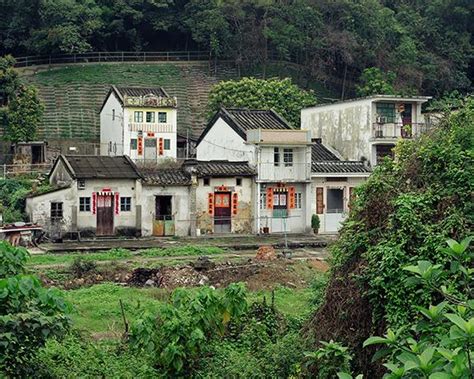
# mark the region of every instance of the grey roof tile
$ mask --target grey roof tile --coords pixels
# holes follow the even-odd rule
[[[137,179],[141,177],[134,163],[126,156],[100,156],[72,155],[70,156],[61,156],[61,158],[67,161],[71,168],[73,177],[81,179],[90,179],[94,178],[109,179]]]
[[[312,162],[321,161],[337,161],[340,159],[339,158],[320,142],[316,142],[312,144],[311,156],[312,154]]]
[[[174,185],[178,186],[183,185],[191,185],[191,178],[190,174],[181,169],[163,169],[161,170],[141,170],[142,174],[145,180],[145,184],[154,185],[172,186]]]
[[[369,173],[371,172],[369,168],[365,166],[363,162],[359,161],[312,161],[312,173],[328,173],[334,174],[342,173],[340,174],[349,173]]]
[[[198,177],[222,177],[245,176],[252,176],[256,175],[256,170],[249,165],[247,161],[241,161],[235,162],[224,160],[202,161],[192,160],[188,160],[185,164],[186,167],[189,168],[193,166]]]

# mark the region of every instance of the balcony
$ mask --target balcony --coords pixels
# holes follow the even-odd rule
[[[129,123],[129,130],[139,132],[137,131],[156,133],[174,133],[176,132],[176,128],[173,124],[169,123],[136,123],[133,122]]]
[[[264,162],[258,164],[258,180],[261,181],[294,182],[309,181],[311,178],[311,167],[310,163],[294,163],[290,166],[286,166],[285,163],[280,163],[280,166],[275,166],[274,162]]]
[[[410,138],[418,136],[427,131],[427,126],[423,123],[412,123],[408,124],[396,123],[374,123],[372,130],[372,139],[381,140],[387,139]]]

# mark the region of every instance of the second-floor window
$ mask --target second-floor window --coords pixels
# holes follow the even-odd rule
[[[376,109],[377,117],[381,117],[386,123],[394,123],[395,121],[395,104],[391,103],[377,103],[376,105]]]
[[[134,114],[134,122],[138,123],[142,123],[143,121],[143,111],[135,111]]]
[[[167,121],[167,113],[165,112],[158,112],[158,122],[161,123],[166,123]]]
[[[279,166],[280,164],[280,152],[279,148],[275,147],[274,150],[274,166]]]
[[[293,149],[284,148],[284,163],[285,167],[289,167],[293,166]]]
[[[155,123],[155,112],[146,112],[146,122],[149,123]]]
[[[112,112],[112,119],[114,122],[115,118],[115,109],[113,109]]]

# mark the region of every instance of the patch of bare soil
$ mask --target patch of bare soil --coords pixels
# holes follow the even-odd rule
[[[327,264],[316,259],[300,260],[293,260],[280,258],[271,260],[263,260],[251,259],[241,262],[231,262],[215,263],[204,257],[200,257],[192,264],[186,264],[174,266],[165,266],[157,268],[137,268],[131,271],[125,266],[105,267],[97,271],[89,272],[79,278],[69,277],[65,279],[51,279],[44,275],[40,278],[46,286],[55,286],[67,289],[72,289],[84,286],[89,286],[103,282],[115,282],[130,286],[145,287],[156,287],[170,289],[181,287],[194,287],[204,285],[209,285],[217,288],[224,287],[234,282],[244,282],[249,290],[271,289],[278,285],[282,285],[293,288],[302,288],[307,286],[312,279],[315,272],[323,272],[327,270]]]

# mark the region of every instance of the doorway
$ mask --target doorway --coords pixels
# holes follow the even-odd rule
[[[326,197],[326,201],[327,205],[325,218],[326,222],[326,231],[331,232],[337,232],[340,227],[342,222],[344,218],[344,188],[327,188]]]
[[[154,160],[156,161],[157,157],[157,142],[156,138],[145,138],[144,141],[144,157],[145,161],[149,161]]]
[[[31,159],[32,159],[31,163],[34,164],[39,164],[44,163],[44,146],[42,145],[32,145],[31,148]]]
[[[175,234],[175,226],[173,218],[172,203],[172,196],[165,195],[167,196],[155,196],[155,215],[153,223],[153,236],[171,236]]]
[[[219,193],[215,193],[214,200],[215,198],[214,215],[214,233],[231,233],[231,192],[221,192]]]
[[[288,219],[288,192],[277,192],[273,194],[273,213],[272,226],[271,233],[277,233],[286,232],[288,231],[288,227],[287,223]]]
[[[101,236],[114,235],[114,227],[113,198],[113,194],[99,194],[97,197],[97,220],[96,235]]]

